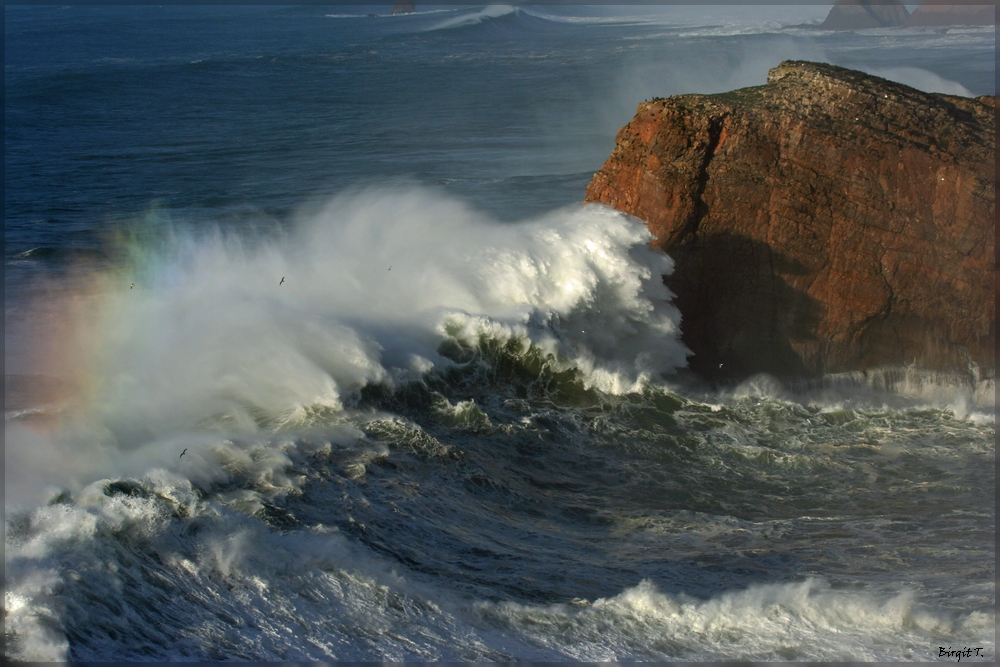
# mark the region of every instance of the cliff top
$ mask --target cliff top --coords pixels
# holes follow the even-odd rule
[[[895,92],[901,95],[933,96],[960,99],[966,99],[960,97],[920,91],[911,87],[867,73],[826,63],[806,61],[784,61],[769,71],[767,79],[768,84],[783,83],[828,88],[832,86],[846,86],[861,92]]]
[[[846,123],[876,126],[872,128],[924,142],[931,136],[941,139],[960,134],[965,135],[959,145],[973,143],[988,144],[993,142],[995,109],[993,96],[970,98],[937,93],[928,93],[873,75],[825,63],[805,61],[784,61],[769,71],[766,84],[709,95],[691,94],[655,99],[639,106],[640,111],[658,105],[713,108],[715,114],[743,113],[766,120],[782,117],[808,117],[834,124]],[[977,143],[972,135],[982,137]]]

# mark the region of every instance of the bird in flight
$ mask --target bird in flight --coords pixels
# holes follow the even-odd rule
[[[389,271],[391,271],[392,266],[390,266],[388,270]]]
[[[179,457],[179,458],[183,457],[186,452],[187,452],[187,448],[185,448],[181,453]]]
[[[130,288],[131,289],[135,288],[134,287],[134,283],[135,282],[131,283]]]
[[[282,285],[285,279],[285,277],[282,277],[280,283],[279,281],[279,286]]]

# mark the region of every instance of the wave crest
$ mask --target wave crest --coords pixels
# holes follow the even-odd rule
[[[427,29],[429,31],[444,30],[478,25],[490,20],[496,19],[505,16],[519,13],[520,9],[510,5],[490,5],[476,12],[462,15],[445,20]]]
[[[69,373],[84,388],[73,425],[58,438],[81,441],[104,458],[195,432],[247,433],[335,417],[358,402],[365,387],[395,388],[461,362],[447,352],[449,340],[471,349],[511,343],[522,372],[571,372],[573,384],[622,394],[685,363],[687,349],[679,342],[679,315],[660,276],[673,270],[670,258],[648,247],[651,236],[642,222],[601,206],[573,206],[518,223],[501,223],[430,189],[397,187],[351,191],[299,216],[282,237],[261,239],[211,231],[158,234],[170,242],[131,248],[132,271],[103,278],[85,318],[66,327],[73,344],[55,340],[58,347],[77,351],[67,365],[82,369]],[[478,358],[490,364],[489,349]]]

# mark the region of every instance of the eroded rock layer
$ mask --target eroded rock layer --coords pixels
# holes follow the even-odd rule
[[[689,365],[706,376],[742,376],[761,371],[788,376],[913,364],[930,369],[977,369],[991,375],[995,366],[995,114],[993,97],[973,99],[926,93],[859,72],[819,63],[785,62],[770,71],[767,85],[714,95],[685,95],[641,103],[634,119],[617,133],[615,150],[587,188],[586,201],[604,203],[646,220],[659,246],[676,260],[676,270],[667,282],[683,315],[684,340],[694,353]]]

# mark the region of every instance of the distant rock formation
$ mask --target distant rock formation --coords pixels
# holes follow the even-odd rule
[[[925,0],[905,21],[904,26],[940,26],[963,25],[995,25],[995,4],[955,4],[953,0]]]
[[[818,28],[832,30],[850,30],[902,26],[910,13],[900,0],[837,0],[827,17]]]
[[[415,13],[415,7],[413,3],[405,1],[399,1],[401,2],[396,2],[391,11],[391,14],[395,15],[402,14]]]
[[[694,353],[689,366],[706,377],[743,376],[758,372],[795,376],[906,365],[942,370],[967,369],[974,363],[990,377],[995,369],[995,110],[993,97],[968,98],[926,93],[870,75],[825,64],[786,61],[769,72],[768,84],[715,95],[684,95],[641,103],[634,119],[617,133],[615,150],[587,187],[586,201],[604,203],[645,220],[661,248],[673,257],[677,269],[667,280],[682,314],[682,338]]]

